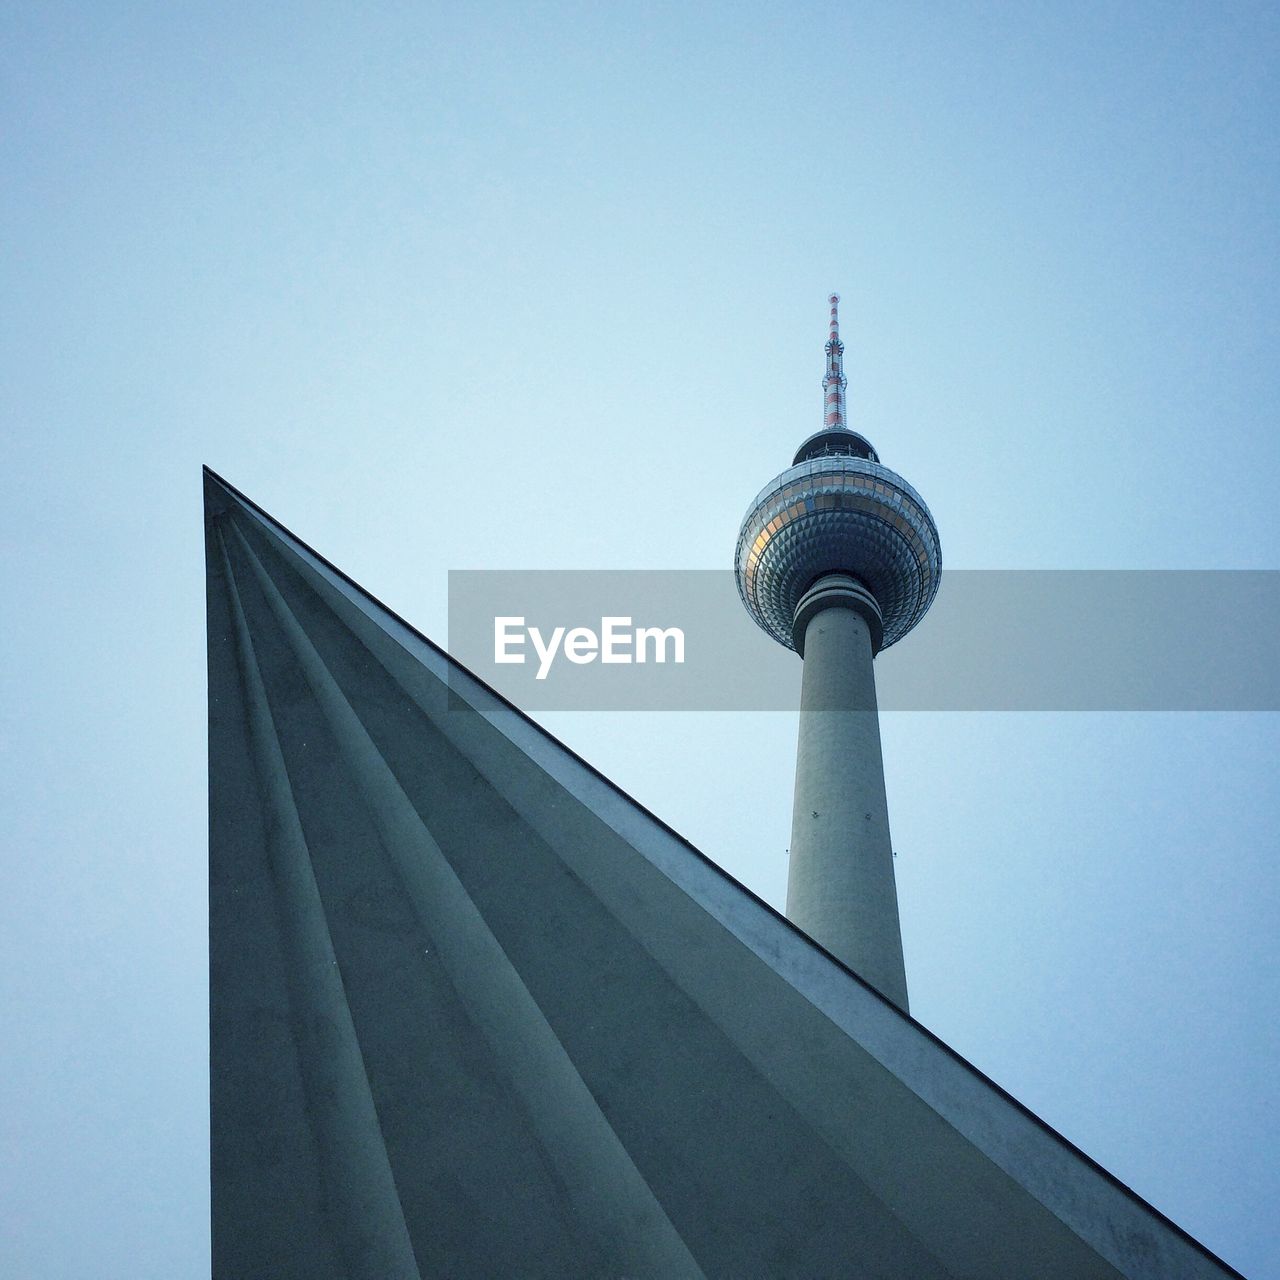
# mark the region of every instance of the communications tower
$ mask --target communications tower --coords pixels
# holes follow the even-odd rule
[[[903,637],[925,615],[940,585],[941,561],[937,529],[925,502],[903,478],[882,465],[869,441],[846,424],[844,354],[838,326],[838,295],[831,294],[822,429],[801,443],[792,464],[759,493],[742,523],[734,559],[738,589],[749,615],[775,640],[798,653],[804,662],[787,898],[787,917],[905,1011],[908,1003],[888,819],[873,667],[874,654]]]

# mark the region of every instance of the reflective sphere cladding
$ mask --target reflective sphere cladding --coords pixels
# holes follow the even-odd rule
[[[826,456],[799,463],[780,474],[755,500],[743,522],[737,543],[735,567],[739,593],[748,612],[765,631],[788,648],[794,648],[791,632],[795,610],[804,592],[821,575],[839,572],[851,573],[872,592],[883,614],[884,648],[901,638],[924,616],[938,590],[941,571],[940,541],[927,505],[905,480],[877,462],[851,456]]]

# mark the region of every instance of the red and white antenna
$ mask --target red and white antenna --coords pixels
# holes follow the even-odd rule
[[[848,381],[843,372],[843,361],[844,345],[839,338],[838,315],[839,295],[832,293],[829,298],[830,306],[830,324],[829,337],[825,348],[827,357],[827,371],[822,383],[825,397],[824,428],[829,430],[847,428],[845,400],[845,389]]]

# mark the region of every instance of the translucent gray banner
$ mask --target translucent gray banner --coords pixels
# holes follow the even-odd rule
[[[1280,571],[950,571],[946,573],[932,609],[916,630],[877,657],[875,667],[880,707],[889,710],[1280,711]],[[525,710],[790,710],[798,708],[801,660],[761,633],[745,614],[729,571],[456,571],[449,574],[449,648],[454,658]]]

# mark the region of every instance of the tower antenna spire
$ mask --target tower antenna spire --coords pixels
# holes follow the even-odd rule
[[[840,340],[838,314],[839,294],[833,293],[829,295],[830,311],[829,336],[826,344],[827,366],[822,385],[824,393],[824,430],[847,428],[845,393],[847,379],[843,372],[844,343]]]

